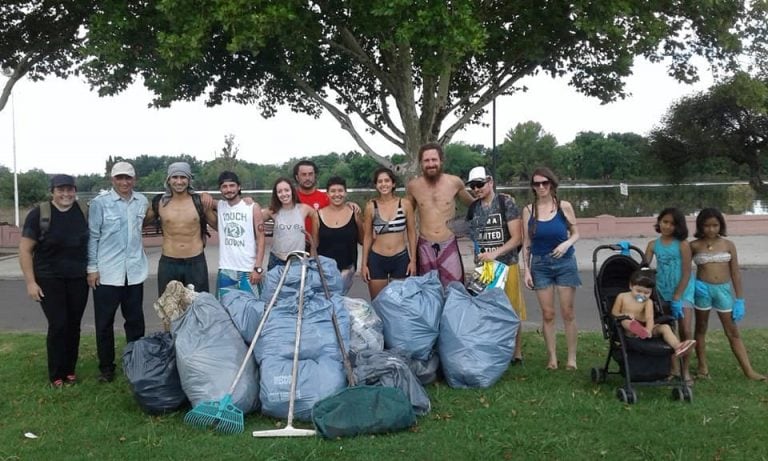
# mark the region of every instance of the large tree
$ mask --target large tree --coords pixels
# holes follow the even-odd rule
[[[748,169],[750,186],[758,192],[768,192],[763,176],[766,160],[765,153],[768,146],[768,82],[758,78],[754,78],[745,73],[738,73],[733,78],[714,86],[710,90],[677,101],[669,110],[661,126],[651,134],[653,152],[670,170],[686,171],[682,166],[687,163],[700,170],[704,161],[715,158],[724,158]]]
[[[10,71],[10,76],[3,86],[0,96],[0,112],[5,107],[14,86],[20,79],[26,76],[32,80],[40,80],[51,74],[65,78],[77,70],[76,65],[83,59],[79,51],[84,35],[83,26],[93,11],[94,0],[3,0],[0,4],[0,69]]]
[[[197,3],[189,0],[103,0],[88,26],[88,77],[103,95],[123,91],[138,75],[155,95],[154,104],[163,106],[204,95],[212,106],[225,100],[258,104],[264,116],[272,116],[281,104],[314,117],[327,110],[367,153],[386,165],[390,162],[367,145],[360,128],[382,136],[406,154],[407,167],[413,167],[416,151],[422,143],[436,140],[446,145],[460,128],[479,121],[487,104],[497,96],[517,91],[520,78],[539,73],[568,77],[575,89],[608,102],[625,94],[623,79],[630,74],[634,58],[641,55],[655,61],[667,57],[671,74],[682,81],[694,80],[697,72],[690,59],[699,54],[713,64],[721,64],[740,50],[743,19],[750,10],[743,0],[708,2],[680,0],[625,1],[561,0],[534,2],[519,0],[309,0],[223,0]]]

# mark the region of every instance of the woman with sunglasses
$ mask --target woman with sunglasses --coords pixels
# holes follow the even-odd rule
[[[544,339],[548,355],[547,369],[557,369],[555,311],[555,290],[560,301],[560,308],[565,330],[567,349],[567,357],[566,370],[576,370],[577,329],[574,312],[574,296],[577,287],[581,285],[573,246],[579,237],[574,210],[571,203],[557,199],[558,180],[549,168],[541,167],[533,171],[530,182],[533,193],[533,203],[526,206],[523,210],[523,258],[521,264],[524,270],[524,281],[527,287],[535,290],[542,313]]]

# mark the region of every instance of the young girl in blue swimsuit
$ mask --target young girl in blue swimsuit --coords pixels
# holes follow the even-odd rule
[[[692,258],[691,248],[687,241],[688,231],[684,215],[676,208],[665,208],[659,214],[654,228],[660,237],[648,243],[645,253],[645,263],[649,265],[656,258],[656,290],[660,298],[669,304],[675,318],[679,319],[678,332],[681,341],[689,340],[693,337],[691,328],[694,304],[694,277],[691,276]],[[685,355],[683,359],[683,368],[681,372],[684,380],[690,381],[689,368],[689,356]],[[678,361],[672,361],[675,366]]]
[[[706,354],[705,341],[710,311],[714,308],[717,313],[729,342],[732,351],[747,378],[754,380],[765,381],[767,377],[756,372],[751,366],[746,349],[740,335],[737,323],[745,315],[745,305],[736,249],[733,242],[724,238],[726,234],[726,224],[722,213],[714,208],[705,208],[697,215],[695,239],[691,244],[693,260],[697,267],[695,287],[696,323],[695,333],[698,362],[698,377],[709,378],[709,371]]]

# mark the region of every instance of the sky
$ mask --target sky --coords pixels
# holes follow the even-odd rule
[[[211,161],[224,145],[224,137],[232,133],[239,150],[238,158],[258,164],[280,164],[292,158],[361,149],[329,114],[317,119],[282,108],[272,119],[262,119],[257,107],[229,103],[209,109],[201,101],[175,103],[171,108],[161,109],[147,108],[152,95],[138,83],[116,97],[100,97],[85,83],[73,77],[67,80],[51,78],[41,82],[20,80],[13,89],[15,113],[13,117],[10,102],[0,114],[0,164],[13,170],[13,119],[15,123],[16,168],[20,173],[37,167],[49,173],[85,174],[102,173],[108,156],[168,155],[189,154],[202,161]],[[633,132],[645,135],[658,123],[672,102],[685,95],[704,90],[713,83],[711,76],[705,72],[701,81],[693,85],[684,85],[667,76],[664,65],[638,61],[626,84],[631,97],[603,105],[596,99],[583,96],[568,86],[566,79],[554,79],[545,75],[527,78],[521,82],[529,87],[528,92],[497,98],[496,141],[501,144],[506,133],[518,124],[531,120],[539,122],[545,131],[555,136],[560,144],[570,142],[578,132]],[[473,126],[456,134],[452,141],[492,146],[492,127]],[[397,148],[381,138],[367,136],[368,143],[381,154],[397,153]],[[491,125],[490,109],[484,120]],[[5,84],[5,78],[0,76],[0,86]]]

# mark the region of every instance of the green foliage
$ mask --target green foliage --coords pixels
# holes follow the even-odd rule
[[[486,159],[482,152],[476,150],[476,146],[471,146],[464,143],[453,143],[446,146],[444,150],[446,159],[444,169],[446,173],[453,174],[462,178],[466,179],[471,169],[477,166],[486,166]]]
[[[87,32],[85,75],[102,95],[119,93],[139,76],[155,96],[154,105],[161,106],[205,96],[208,105],[229,101],[258,105],[264,117],[273,116],[280,106],[315,117],[327,110],[358,143],[364,153],[387,165],[388,159],[376,153],[365,143],[351,117],[361,118],[364,129],[388,139],[407,157],[401,168],[414,172],[417,147],[430,140],[448,144],[456,132],[469,123],[479,123],[487,105],[498,95],[513,93],[520,78],[541,72],[553,76],[570,75],[570,84],[583,93],[607,102],[625,96],[624,78],[630,74],[634,58],[640,55],[657,62],[667,57],[670,73],[683,82],[697,79],[692,57],[702,56],[717,69],[730,64],[741,49],[741,41],[760,34],[766,27],[757,20],[749,29],[740,23],[750,11],[742,0],[710,2],[576,2],[560,0],[534,4],[528,1],[480,2],[475,0],[427,1],[392,0],[307,2],[262,0],[225,0],[192,4],[186,0],[164,0],[160,2],[103,0],[83,27]]]
[[[587,132],[579,132],[573,141],[567,144],[558,154],[558,159],[567,165],[566,172],[568,177],[606,181],[615,180],[646,179],[650,176],[647,165],[643,165],[643,157],[645,149],[643,138],[632,133],[612,133],[606,137],[603,133]]]
[[[764,151],[768,143],[768,81],[752,77],[745,73],[738,73],[734,77],[712,87],[709,91],[683,98],[672,105],[664,119],[661,127],[651,133],[652,152],[671,172],[689,174],[693,171],[711,171],[712,160],[728,160],[731,165],[746,167],[750,184],[757,192],[767,192],[768,188],[763,181],[766,160]],[[726,172],[730,167],[723,165]]]
[[[50,196],[49,190],[50,182],[49,176],[43,171],[39,169],[34,169],[17,174],[18,192],[19,207],[28,207],[40,201],[44,200]],[[13,173],[6,168],[0,168],[0,195],[3,206],[11,206],[14,202]]]
[[[499,161],[498,174],[500,183],[513,182],[517,179],[526,180],[531,172],[540,165],[546,165],[554,167],[553,154],[557,141],[554,136],[546,132],[539,122],[528,121],[517,125],[507,133],[504,141],[498,148]]]
[[[34,81],[41,80],[50,75],[54,75],[64,78],[76,72],[75,66],[82,58],[80,51],[83,39],[81,28],[94,9],[95,0],[65,0],[61,1],[41,0],[7,0],[0,3],[0,21],[2,32],[0,36],[0,68],[10,68],[13,72],[0,96],[0,111],[4,108],[12,89],[16,82],[25,76]]]

